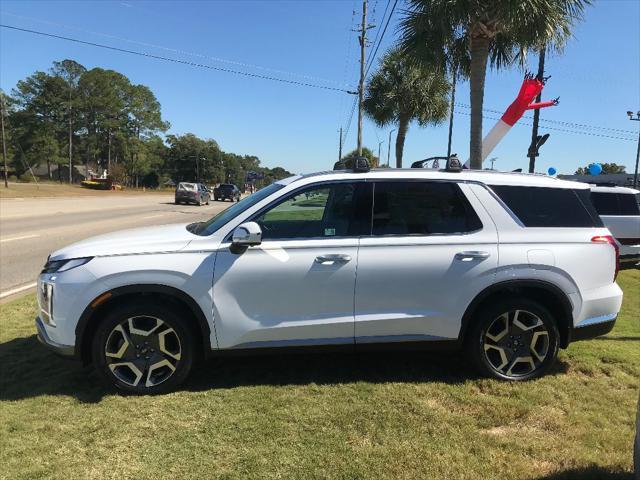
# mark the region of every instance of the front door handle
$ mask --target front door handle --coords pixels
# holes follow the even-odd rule
[[[325,255],[320,255],[315,258],[315,262],[324,265],[332,265],[338,263],[347,263],[352,260],[350,255],[342,254],[327,254]]]
[[[478,259],[483,260],[489,258],[490,254],[488,252],[480,251],[465,251],[456,253],[455,258],[459,260],[467,262]]]

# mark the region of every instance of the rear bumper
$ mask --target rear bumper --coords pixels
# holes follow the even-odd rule
[[[65,345],[57,343],[50,338],[47,333],[43,322],[41,318],[37,317],[35,321],[36,326],[37,330],[37,337],[40,342],[46,347],[55,353],[62,356],[67,357],[75,357],[75,347],[72,345]]]
[[[612,320],[607,320],[579,327],[573,329],[571,341],[577,341],[590,339],[607,334],[615,327],[616,317]]]

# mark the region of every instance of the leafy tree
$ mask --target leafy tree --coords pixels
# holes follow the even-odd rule
[[[62,106],[63,96],[65,92],[65,85],[63,80],[43,72],[35,72],[32,76],[18,82],[13,92],[12,103],[18,108],[12,113],[13,137],[15,145],[21,152],[19,165],[16,165],[18,172],[24,168],[23,161],[33,166],[39,165],[44,158],[47,165],[48,177],[51,178],[51,163],[61,163],[61,143],[64,139],[64,110]]]
[[[79,105],[80,99],[78,93],[78,86],[81,76],[86,72],[86,68],[73,60],[66,59],[59,62],[54,62],[51,72],[53,77],[64,80],[66,88],[66,103],[65,122],[68,126],[68,149],[69,171],[69,183],[73,183],[73,138],[79,127],[77,110]]]
[[[411,0],[400,27],[402,48],[406,52],[412,52],[413,56],[431,62],[435,61],[444,66],[448,61],[461,66],[461,71],[469,76],[470,84],[471,122],[470,131],[470,154],[471,168],[482,169],[482,115],[487,64],[499,68],[513,64],[516,59],[523,60],[527,49],[540,47],[548,43],[562,44],[570,34],[574,23],[581,18],[585,7],[590,4],[591,0]]]
[[[363,146],[362,151],[362,156],[368,159],[371,169],[377,167],[379,163],[379,157],[375,156],[372,150],[368,148]],[[354,149],[342,157],[342,160],[346,162],[347,166],[349,168],[353,165],[350,165],[349,161],[354,158],[358,157],[358,150]]]
[[[615,163],[601,163],[602,169],[602,174],[612,174],[625,173],[625,165],[619,165]],[[591,175],[588,165],[585,167],[581,167],[576,170],[575,175]]]
[[[447,118],[448,108],[448,94],[450,85],[440,70],[410,61],[402,51],[396,48],[388,52],[383,59],[379,69],[371,78],[367,85],[364,112],[380,126],[394,124],[398,126],[396,141],[396,167],[401,169],[405,139],[411,121],[416,121],[422,126],[439,124]]]

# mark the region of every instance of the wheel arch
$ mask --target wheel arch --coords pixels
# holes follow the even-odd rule
[[[541,304],[551,311],[557,323],[560,336],[560,348],[566,348],[570,342],[573,323],[572,304],[567,294],[559,287],[549,282],[531,279],[529,280],[511,280],[500,282],[488,287],[479,293],[471,302],[463,315],[459,340],[464,343],[466,333],[472,321],[473,316],[486,305],[490,304],[493,299],[501,298],[505,296],[519,296],[531,299]]]
[[[138,297],[152,298],[169,303],[181,311],[192,317],[195,321],[190,324],[202,346],[197,353],[204,358],[208,357],[211,352],[210,338],[211,330],[202,309],[192,297],[177,288],[164,285],[152,284],[138,284],[119,287],[104,292],[91,301],[80,316],[76,329],[77,356],[86,364],[91,362],[91,341],[101,318],[121,302]]]

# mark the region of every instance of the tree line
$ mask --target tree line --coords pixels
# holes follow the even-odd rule
[[[213,183],[229,182],[244,185],[247,174],[265,184],[292,174],[281,167],[271,168],[261,167],[259,157],[223,152],[215,140],[202,139],[191,133],[183,135],[165,135],[171,124],[162,118],[161,105],[149,87],[132,83],[127,76],[115,71],[99,68],[87,69],[77,62],[68,59],[53,63],[48,71],[38,71],[18,83],[9,96],[1,91],[9,171],[19,178],[29,179],[29,168],[46,167],[46,178],[69,182],[78,181],[90,171],[100,176],[105,170],[116,182],[131,186],[157,187],[168,180]],[[76,166],[82,166],[83,175],[78,175]]]

